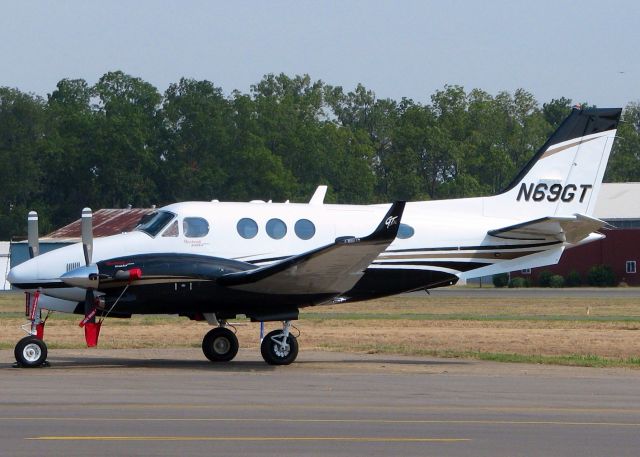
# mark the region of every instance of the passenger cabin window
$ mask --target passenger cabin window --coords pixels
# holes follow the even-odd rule
[[[415,231],[412,227],[406,224],[401,223],[398,230],[397,237],[397,238],[404,239],[410,238],[414,235]]]
[[[161,237],[178,237],[179,233],[178,225],[178,221],[174,221],[164,232]]]
[[[313,223],[309,220],[305,219],[300,219],[295,223],[294,230],[297,236],[303,240],[307,240],[311,238],[315,235],[315,227]]]
[[[271,238],[276,239],[282,239],[286,235],[287,229],[286,225],[282,220],[273,218],[269,220],[266,225],[266,229],[267,233]]]
[[[135,230],[144,232],[153,237],[154,237],[165,227],[169,224],[169,222],[176,216],[172,213],[167,211],[158,211],[144,217],[135,229]]]
[[[197,238],[206,236],[209,232],[209,225],[208,221],[203,218],[197,217],[185,217],[183,220],[183,231],[185,237],[193,238]]]
[[[253,238],[257,235],[258,231],[258,227],[257,223],[253,220],[249,218],[242,218],[237,224],[237,229],[238,233],[242,238],[249,239]]]

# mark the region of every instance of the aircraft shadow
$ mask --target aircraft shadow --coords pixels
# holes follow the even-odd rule
[[[268,365],[262,361],[253,361],[239,360],[223,363],[212,363],[206,360],[147,359],[116,357],[59,357],[53,356],[48,359],[49,365],[32,370],[61,369],[111,369],[115,368],[130,369],[142,368],[163,370],[170,369],[182,369],[224,372],[270,372],[280,369],[289,368]],[[409,359],[368,359],[351,358],[336,360],[298,360],[290,368],[328,369],[345,367],[349,365],[379,365],[382,370],[387,366],[436,366],[469,365],[469,361]],[[0,365],[0,370],[11,369],[16,369],[15,364]]]

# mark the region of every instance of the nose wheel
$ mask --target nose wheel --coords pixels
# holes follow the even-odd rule
[[[202,348],[204,354],[211,362],[226,362],[232,360],[237,354],[239,347],[238,339],[234,333],[229,329],[225,327],[217,327],[208,332],[203,339]]]
[[[26,336],[19,341],[16,345],[14,351],[15,358],[19,366],[27,368],[39,367],[45,363],[47,356],[47,345],[41,340],[34,336]]]

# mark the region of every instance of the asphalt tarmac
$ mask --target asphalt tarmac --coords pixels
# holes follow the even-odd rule
[[[51,350],[49,368],[12,369],[12,350],[0,350],[0,456],[226,455],[254,456],[371,456],[637,456],[640,452],[640,371],[623,369],[592,369],[429,358],[302,351],[297,362],[289,367],[268,367],[254,351],[241,350],[237,360],[220,366],[204,361],[199,349],[142,350]]]

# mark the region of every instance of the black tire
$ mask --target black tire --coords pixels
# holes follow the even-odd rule
[[[222,327],[217,327],[208,332],[203,339],[202,348],[204,354],[211,362],[226,362],[232,360],[237,354],[239,347],[239,343],[235,334],[229,329]]]
[[[34,336],[28,336],[21,339],[16,345],[14,351],[14,355],[16,360],[21,367],[30,368],[41,366],[46,360],[48,353],[46,344],[41,340]]]
[[[281,351],[279,342],[274,341],[272,337],[276,337],[279,341],[283,334],[282,330],[276,330],[267,334],[263,339],[261,345],[261,353],[264,360],[271,365],[289,365],[296,360],[298,353],[298,345],[296,337],[290,334],[287,338],[288,350]]]

